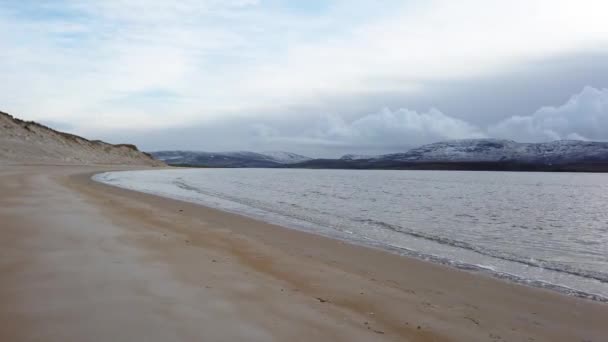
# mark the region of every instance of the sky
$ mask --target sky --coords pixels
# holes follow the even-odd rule
[[[114,143],[133,143],[147,151],[182,149],[208,151],[250,150],[255,151],[284,150],[316,157],[333,157],[348,153],[375,154],[396,152],[442,140],[477,138],[512,139],[526,143],[566,139],[608,141],[608,3],[602,0],[458,0],[359,0],[186,0],[178,1],[144,0],[0,0],[0,110],[27,120],[35,120],[60,130]]]

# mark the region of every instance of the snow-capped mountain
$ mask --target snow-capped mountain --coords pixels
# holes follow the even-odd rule
[[[509,140],[487,139],[472,139],[440,142],[426,145],[405,152],[376,156],[354,155],[346,155],[338,159],[314,159],[288,152],[269,152],[259,153],[246,151],[217,153],[182,151],[165,151],[151,153],[154,157],[169,164],[179,165],[215,167],[284,167],[362,169],[446,169],[469,170],[501,170],[560,171],[608,171],[608,142],[596,142],[565,140],[545,143],[520,143]]]
[[[263,155],[269,157],[274,161],[283,164],[289,164],[298,163],[306,161],[313,159],[311,158],[290,152],[278,151],[267,151],[260,153]]]
[[[488,139],[471,139],[440,142],[422,146],[402,153],[383,155],[372,159],[375,160],[386,160],[408,162],[510,162],[556,164],[596,161],[608,161],[608,142],[596,142],[565,140],[543,143],[520,143],[508,140]]]
[[[273,167],[307,161],[312,159],[304,156],[292,153],[279,151],[259,153],[246,151],[224,152],[209,152],[187,151],[160,151],[150,153],[156,158],[169,164],[176,165],[204,166],[213,167]]]

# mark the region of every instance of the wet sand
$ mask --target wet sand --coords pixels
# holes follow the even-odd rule
[[[491,278],[289,229],[196,205],[111,187],[90,181],[91,173],[117,168],[107,167],[42,166],[0,166],[0,341],[377,341],[605,341],[608,336],[608,305],[515,284]]]

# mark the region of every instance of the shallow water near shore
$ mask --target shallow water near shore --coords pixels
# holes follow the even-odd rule
[[[507,279],[603,301],[608,297],[608,174],[411,171],[295,170],[269,169],[181,169],[169,170],[110,172],[94,176],[95,180],[116,186],[200,204],[303,230],[462,268],[482,271]]]

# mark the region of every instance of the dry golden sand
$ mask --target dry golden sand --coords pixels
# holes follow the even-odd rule
[[[90,181],[90,174],[104,167],[0,166],[0,341],[381,341],[608,341],[608,305],[583,300],[431,264],[288,229],[195,205],[110,187]]]

